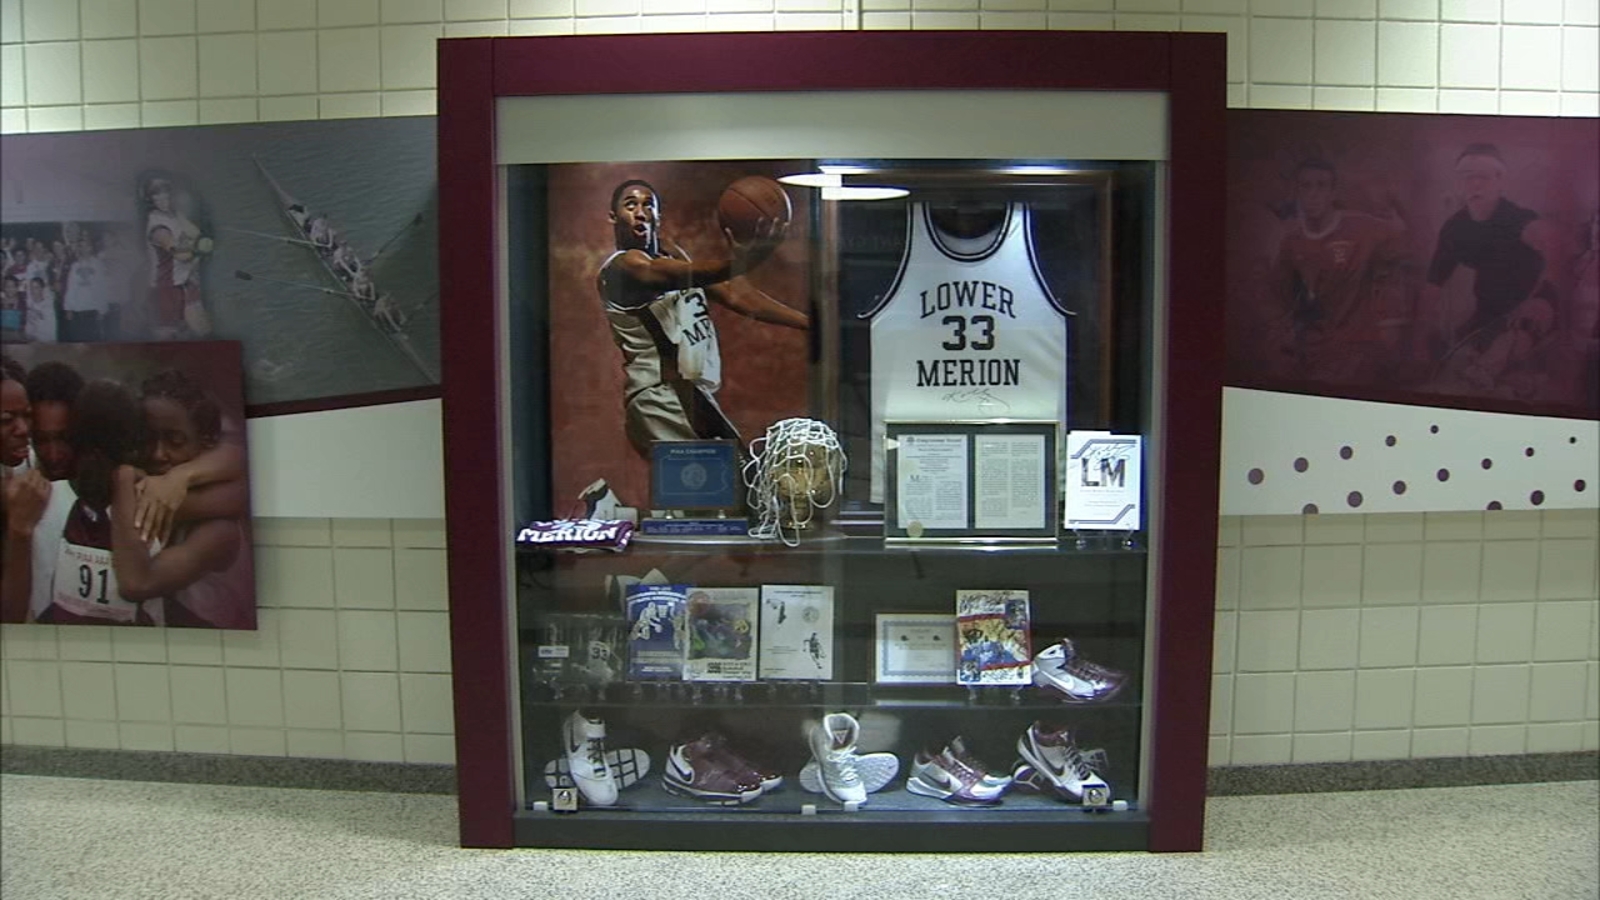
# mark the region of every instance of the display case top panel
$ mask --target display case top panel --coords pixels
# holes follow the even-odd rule
[[[523,97],[500,97],[496,106],[497,160],[500,164],[627,161],[639,159],[644,139],[650,158],[698,160],[815,157],[1158,160],[1166,157],[1168,142],[1167,94],[1153,92],[1025,91],[863,91],[844,93],[801,92]]]

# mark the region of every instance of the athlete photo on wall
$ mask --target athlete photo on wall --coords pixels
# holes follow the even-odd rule
[[[1230,111],[1228,363],[1230,384],[1353,398],[1590,417],[1600,413],[1600,291],[1595,274],[1600,206],[1600,127],[1593,119]]]
[[[744,447],[775,421],[807,412],[812,249],[807,192],[786,190],[773,179],[804,164],[762,160],[758,162],[581,164],[548,167],[548,273],[552,502],[557,513],[609,516],[617,506],[649,510],[649,446],[655,441],[731,438]]]
[[[0,361],[0,449],[3,453],[3,571],[0,575],[0,622],[21,623],[159,626],[253,630],[257,627],[240,345],[235,342],[193,341],[137,343],[34,343],[7,347]]]

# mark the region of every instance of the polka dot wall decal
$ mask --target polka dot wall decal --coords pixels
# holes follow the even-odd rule
[[[1260,485],[1264,480],[1264,473],[1262,469],[1258,468],[1252,468],[1247,474],[1247,478],[1250,484],[1255,485]]]
[[[1530,496],[1530,502],[1536,506],[1542,505],[1545,497],[1544,492],[1540,490],[1534,490]]]
[[[1440,468],[1436,474],[1437,480],[1441,482],[1447,482],[1450,477],[1450,473],[1448,469]]]
[[[1398,480],[1394,482],[1392,487],[1394,494],[1399,495],[1405,494],[1407,487],[1406,483],[1402,480]]]
[[[1569,436],[1569,444],[1576,444],[1578,439],[1574,436]]]
[[[1493,464],[1492,460],[1489,458],[1484,458],[1481,462],[1481,466],[1484,470],[1488,470],[1492,468]]]
[[[1301,457],[1294,460],[1293,466],[1296,472],[1303,473],[1307,471],[1309,467],[1308,459]]]
[[[1347,496],[1347,502],[1350,507],[1357,508],[1361,506],[1364,499],[1360,491],[1351,491]]]
[[[1340,458],[1344,460],[1350,460],[1353,456],[1353,450],[1350,446],[1346,445],[1340,448],[1339,453]]]
[[[1306,503],[1302,509],[1302,514],[1317,514],[1319,510],[1316,504],[1312,503]]]
[[[1396,436],[1391,434],[1386,436],[1385,440],[1386,446],[1393,447],[1397,444],[1397,440]]]
[[[1490,501],[1485,508],[1488,510],[1495,511],[1503,508],[1501,503],[1498,501]]]
[[[1535,454],[1535,451],[1533,447],[1527,447],[1524,452],[1526,457],[1532,458]]]
[[[1439,426],[1435,425],[1430,425],[1430,433],[1437,434],[1439,433]]]
[[[1579,479],[1574,482],[1574,490],[1581,493],[1586,490],[1587,485],[1586,481],[1582,479]]]

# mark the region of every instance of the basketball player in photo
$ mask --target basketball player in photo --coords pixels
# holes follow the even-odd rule
[[[731,230],[724,229],[729,254],[723,258],[695,261],[680,247],[661,236],[661,200],[653,185],[633,178],[614,188],[608,215],[617,248],[601,265],[595,281],[614,340],[622,355],[626,435],[639,454],[647,457],[652,440],[739,439],[738,431],[716,402],[715,395],[721,385],[721,349],[709,306],[711,302],[759,321],[803,330],[809,327],[809,317],[760,290],[742,275],[762,263],[784,239],[787,221],[777,218],[763,219],[746,239],[738,239]]]
[[[1406,318],[1399,275],[1406,258],[1404,223],[1395,215],[1381,218],[1335,205],[1338,180],[1333,164],[1313,157],[1300,162],[1295,169],[1295,202],[1281,238],[1270,281],[1268,307],[1277,318],[1268,335],[1284,354],[1282,375],[1341,384],[1371,384],[1385,373],[1395,325],[1387,320]]]
[[[871,501],[883,502],[885,420],[1031,419],[1068,423],[1068,321],[1073,314],[1052,295],[1037,265],[1032,232],[1032,214],[1025,204],[937,207],[917,201],[909,204],[906,247],[895,279],[880,301],[860,317],[871,319]]]

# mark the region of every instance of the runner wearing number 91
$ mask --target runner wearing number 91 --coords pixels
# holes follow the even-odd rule
[[[26,598],[28,620],[55,624],[160,624],[161,604],[147,602],[148,597],[127,598],[119,587],[113,559],[111,503],[117,468],[137,461],[143,448],[143,414],[134,395],[116,382],[99,380],[86,384],[75,403],[68,438],[78,456],[72,479],[45,484],[42,491],[27,492],[36,502],[8,504],[3,607],[12,611]]]

